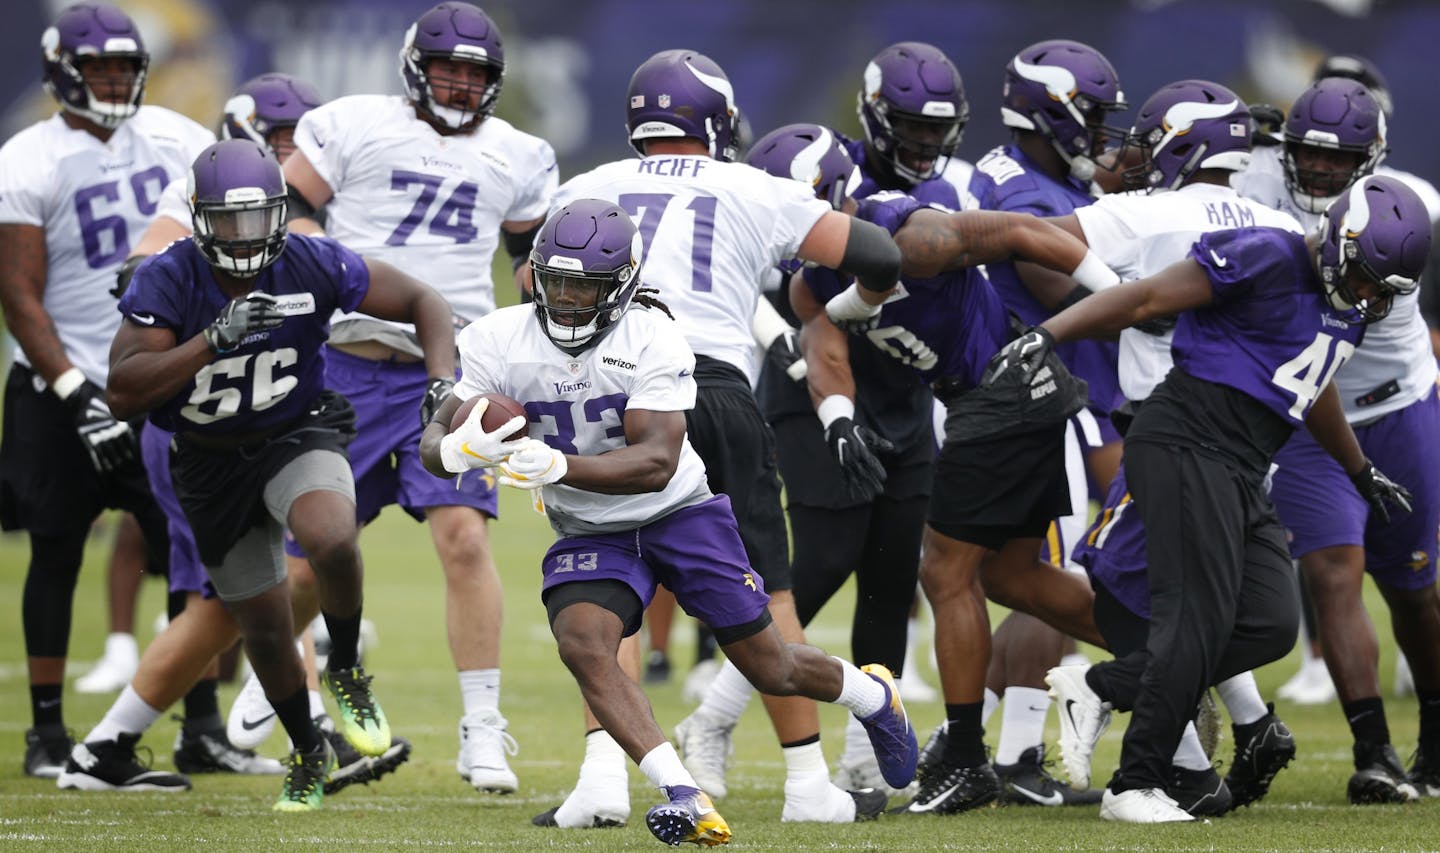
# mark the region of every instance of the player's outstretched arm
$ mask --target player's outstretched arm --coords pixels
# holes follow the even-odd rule
[[[1048,221],[1027,214],[990,211],[945,212],[932,209],[922,209],[913,213],[894,236],[904,259],[902,274],[919,278],[935,277],[945,272],[981,264],[1013,260],[1028,261],[1074,277],[1080,283],[1095,291],[1113,284],[1119,279],[1097,259],[1089,255],[1088,247],[1082,239]]]
[[[373,258],[366,258],[365,262],[370,274],[370,284],[367,294],[358,307],[360,311],[377,318],[415,324],[418,341],[424,351],[427,374],[431,377],[454,378],[454,322],[449,304],[438,292],[390,264]]]
[[[1124,329],[1157,317],[1171,316],[1188,310],[1210,304],[1213,299],[1212,283],[1200,264],[1188,258],[1167,267],[1151,277],[1110,287],[1073,305],[1041,324],[1058,343],[1085,338],[1110,337]]]

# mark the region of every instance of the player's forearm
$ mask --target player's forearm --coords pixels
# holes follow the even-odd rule
[[[1057,343],[1082,339],[1110,337],[1148,318],[1146,291],[1135,282],[1110,288],[1081,300],[1041,324],[1054,338]]]
[[[199,370],[212,361],[215,356],[201,335],[196,335],[188,341],[165,351],[139,351],[122,356],[112,362],[106,389],[107,402],[116,419],[128,420],[139,416],[161,405],[179,394],[191,381]]]
[[[845,334],[828,321],[822,312],[820,316],[808,322],[802,327],[800,339],[802,352],[808,365],[806,380],[812,404],[817,405],[828,397],[839,395],[853,400],[855,396],[855,385],[848,358],[849,342]]]
[[[678,456],[640,444],[593,456],[567,455],[568,474],[559,481],[565,485],[584,490],[604,494],[636,494],[662,491],[668,484],[678,468]]]
[[[453,377],[455,373],[455,326],[452,312],[448,302],[436,292],[427,288],[427,292],[417,299],[414,308],[414,322],[418,339],[423,351],[428,377]]]
[[[1366,457],[1345,416],[1336,386],[1331,381],[1313,403],[1305,419],[1305,425],[1317,442],[1342,468],[1349,476],[1365,468]]]
[[[45,309],[41,300],[27,295],[13,294],[10,287],[0,287],[0,308],[3,308],[6,324],[10,333],[16,340],[33,369],[48,383],[73,366],[60,339],[52,318]]]

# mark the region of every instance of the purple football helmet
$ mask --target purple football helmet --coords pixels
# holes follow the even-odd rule
[[[1391,117],[1393,102],[1386,79],[1376,66],[1369,60],[1357,55],[1337,54],[1326,57],[1317,67],[1311,80],[1317,81],[1327,77],[1341,77],[1355,80],[1366,87],[1379,104],[1387,119]]]
[[[1322,213],[1344,190],[1360,178],[1371,173],[1386,153],[1386,119],[1379,103],[1367,88],[1355,80],[1336,77],[1318,80],[1295,100],[1284,126],[1284,153],[1283,162],[1286,184],[1296,204],[1310,213]],[[1302,167],[1299,161],[1304,147],[1347,153],[1351,158],[1337,158],[1318,167]],[[1350,168],[1338,167],[1338,159],[1353,159]]]
[[[502,87],[505,63],[501,33],[489,17],[478,7],[465,2],[443,2],[422,14],[407,32],[400,54],[400,71],[407,95],[420,111],[445,126],[454,129],[465,129],[488,117],[494,110]],[[439,102],[427,72],[429,61],[436,58],[475,63],[488,69],[488,80],[483,86],[469,85],[469,91],[480,95],[478,107],[473,110],[458,108]],[[455,80],[451,85],[458,89],[466,85]]]
[[[100,3],[88,3],[68,6],[42,35],[42,51],[45,88],[60,104],[63,109],[103,127],[113,129],[138,111],[143,95],[149,60],[141,35],[133,22],[125,13],[111,5]],[[128,83],[129,95],[121,102],[99,99],[81,74],[80,66],[88,60],[114,57],[128,59],[134,63],[134,76],[128,80],[113,78],[107,81],[111,88]]]
[[[746,157],[747,164],[776,176],[800,181],[812,187],[817,197],[828,202],[838,211],[860,181],[861,176],[849,153],[830,129],[816,124],[799,123],[784,126],[770,132],[757,141]]]
[[[323,102],[317,90],[310,84],[290,75],[278,73],[266,73],[242,84],[233,97],[225,104],[221,127],[221,137],[228,139],[249,139],[268,148],[278,159],[282,155],[272,144],[271,135],[274,131],[288,127],[293,128],[304,113],[318,106]]]
[[[534,280],[533,296],[536,314],[542,329],[557,347],[574,353],[594,344],[610,331],[628,309],[640,285],[643,244],[638,230],[628,215],[617,205],[598,199],[576,199],[551,215],[538,232],[530,257]]]
[[[943,169],[941,158],[951,157],[959,144],[968,116],[968,106],[959,72],[942,51],[931,45],[918,42],[901,42],[885,48],[867,64],[858,98],[858,112],[866,139],[874,153],[893,170],[896,176],[913,185],[936,176],[937,165]]]
[[[251,278],[278,259],[284,249],[288,234],[286,223],[286,186],[279,163],[267,149],[249,139],[230,139],[213,144],[202,151],[192,166],[188,184],[189,201],[193,224],[192,238],[210,264],[237,278]]]
[[[1247,104],[1230,89],[1210,81],[1184,80],[1162,87],[1142,105],[1130,134],[1131,143],[1140,149],[1143,159],[1141,164],[1126,170],[1123,175],[1127,189],[1172,190],[1181,186],[1201,169],[1244,170],[1250,161],[1252,121]]]
[[[645,156],[644,141],[648,139],[693,138],[705,143],[711,157],[723,161],[733,161],[738,154],[740,143],[740,116],[730,81],[718,64],[694,50],[673,49],[657,53],[640,65],[633,74],[627,93],[627,125],[631,145],[641,156]]]
[[[1431,224],[1427,208],[1418,195],[1403,182],[1393,177],[1372,175],[1361,178],[1331,204],[1320,223],[1322,239],[1318,250],[1318,269],[1329,303],[1339,311],[1357,309],[1368,323],[1387,316],[1394,297],[1414,292],[1426,265],[1432,241]],[[1382,298],[1377,306],[1359,298],[1347,281],[1353,263],[1379,288]]]
[[[1022,49],[1007,65],[1003,92],[1002,121],[1006,127],[1041,133],[1068,166],[1070,175],[1081,181],[1092,180],[1096,167],[1095,157],[1113,143],[1124,143],[1126,129],[1106,127],[1106,114],[1128,108],[1114,68],[1100,52],[1085,44],[1067,40],[1047,40]]]

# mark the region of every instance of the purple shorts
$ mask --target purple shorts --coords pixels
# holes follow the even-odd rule
[[[1363,450],[1379,470],[1412,492],[1414,509],[1410,513],[1394,512],[1388,525],[1372,514],[1341,468],[1304,429],[1298,430],[1277,454],[1271,496],[1280,519],[1291,535],[1291,553],[1298,558],[1324,548],[1343,545],[1364,546],[1367,571],[1379,582],[1396,589],[1413,590],[1433,585],[1437,579],[1436,556],[1440,522],[1440,417],[1440,398],[1433,392],[1427,398],[1354,430]]]
[[[415,519],[424,521],[426,507],[458,505],[474,507],[493,519],[499,515],[495,477],[487,472],[474,471],[454,479],[440,479],[424,468],[419,456],[419,442],[422,431],[419,412],[429,378],[424,363],[400,363],[359,358],[326,346],[326,386],[346,396],[355,409],[357,436],[347,448],[355,480],[357,521],[362,525],[374,520],[385,506],[396,503]],[[293,556],[304,556],[296,543],[287,535],[286,551]]]
[[[147,422],[141,433],[142,456],[152,492],[166,519],[170,542],[169,559],[169,591],[174,592],[200,592],[205,599],[215,597],[215,591],[201,560],[190,527],[177,498],[170,471],[170,445],[172,433]]]
[[[1139,617],[1149,619],[1150,606],[1145,534],[1142,518],[1129,493],[1123,463],[1110,486],[1103,508],[1072,554],[1072,559],[1086,568],[1094,583],[1104,586],[1116,599]]]
[[[644,606],[650,605],[657,583],[666,585],[686,613],[717,629],[746,625],[765,614],[769,600],[760,575],[749,567],[729,498],[722,494],[696,505],[683,508],[639,528],[623,532],[562,538],[552,545],[543,559],[542,597],[553,588],[571,582],[604,579],[618,580],[631,588]]]

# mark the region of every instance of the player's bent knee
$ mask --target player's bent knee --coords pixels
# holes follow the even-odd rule
[[[562,619],[562,613],[572,605],[583,603],[593,605],[613,615],[619,620],[622,637],[630,636],[639,630],[642,620],[644,608],[640,598],[630,586],[621,581],[612,579],[600,579],[591,581],[579,581],[567,583],[548,589],[542,596],[552,631],[559,639],[561,634],[574,635],[580,626],[574,625],[571,620],[578,617],[574,612]]]

